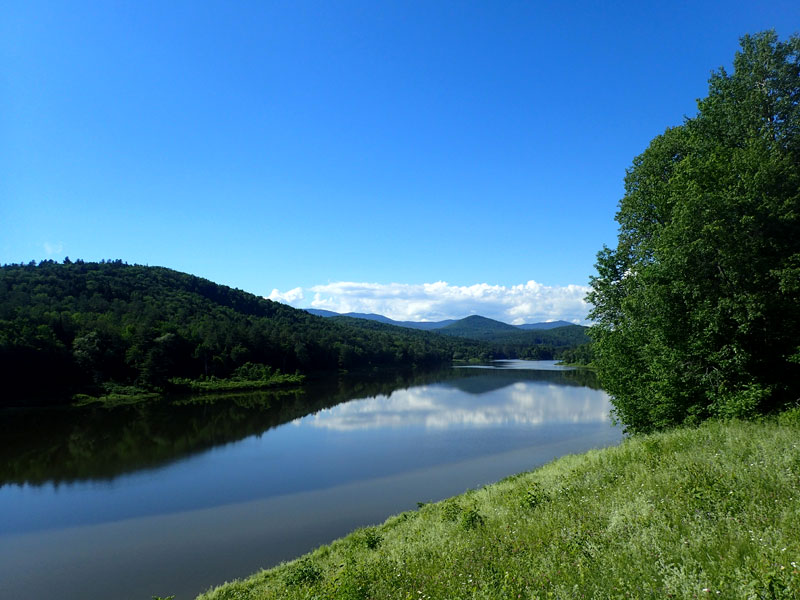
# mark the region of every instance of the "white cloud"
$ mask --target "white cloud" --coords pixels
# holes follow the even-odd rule
[[[562,319],[577,323],[585,323],[590,306],[583,300],[590,289],[586,286],[575,285],[559,286],[548,286],[532,280],[522,284],[509,286],[480,283],[467,286],[454,286],[442,281],[418,284],[347,282],[337,282],[313,286],[305,290],[298,288],[282,293],[276,289],[267,297],[298,307],[309,307],[344,313],[350,312],[377,313],[399,321],[435,321],[449,319],[457,319],[476,314],[514,324],[520,324]],[[312,299],[310,303],[306,302],[304,291],[308,292]]]
[[[304,296],[302,288],[298,287],[282,293],[277,289],[273,289],[267,298],[267,299],[295,306],[302,302]]]

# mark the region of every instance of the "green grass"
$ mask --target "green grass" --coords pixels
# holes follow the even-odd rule
[[[157,392],[149,391],[132,386],[128,386],[106,385],[106,393],[94,396],[86,394],[75,394],[72,398],[72,404],[75,406],[86,406],[94,404],[100,404],[109,407],[120,406],[149,401],[159,398],[161,394]]]
[[[800,413],[796,411],[774,422],[707,422],[704,426],[629,439],[617,447],[564,457],[532,472],[518,475],[478,490],[390,518],[380,526],[361,529],[299,559],[222,586],[199,597],[206,600],[319,598],[419,600],[423,599],[588,598],[800,598]]]
[[[305,381],[305,376],[300,374],[290,374],[274,373],[265,379],[251,380],[210,378],[193,380],[180,378],[174,378],[170,380],[171,390],[176,391],[209,392],[230,391],[260,390],[283,386],[300,385]]]

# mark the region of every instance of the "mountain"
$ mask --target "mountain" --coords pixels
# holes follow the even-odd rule
[[[402,326],[400,323],[382,315],[371,313],[362,313],[348,312],[350,313],[345,313],[339,316],[376,321],[391,325]]]
[[[340,314],[335,312],[321,309],[314,309],[308,308],[310,309],[303,309],[307,312],[313,315],[323,317],[329,317],[340,316]]]
[[[344,313],[338,313],[331,311],[320,309],[306,308],[305,310],[313,315],[325,317],[345,317],[356,318],[380,322],[401,327],[423,330],[431,330],[438,329],[456,322],[456,320],[447,320],[431,322],[419,321],[397,321],[379,314],[371,313],[358,313],[354,312]]]
[[[0,267],[0,379],[5,383],[0,405],[65,402],[75,393],[98,395],[168,389],[172,378],[232,377],[249,363],[284,372],[310,373],[342,369],[448,364],[455,358],[491,359],[494,348],[484,343],[358,319],[322,317],[172,269],[128,264],[118,261],[96,263],[46,261]]]
[[[456,320],[451,319],[432,322],[421,322],[405,321],[397,322],[400,326],[423,330],[437,330],[456,322]]]
[[[518,329],[529,330],[546,330],[555,328],[560,327],[569,326],[574,324],[570,322],[562,320],[555,321],[543,322],[528,324],[517,325]]]
[[[465,319],[457,320],[453,319],[438,321],[397,321],[379,314],[371,313],[358,313],[354,312],[344,313],[338,313],[322,309],[307,308],[302,309],[314,315],[328,318],[342,316],[377,321],[397,326],[423,330],[437,330],[463,321]],[[494,321],[510,328],[514,328],[524,330],[544,330],[573,325],[573,323],[563,320],[524,324],[515,326],[498,321]],[[465,328],[475,328],[466,323]],[[492,322],[492,319],[486,319]]]
[[[499,332],[517,332],[519,331],[515,326],[495,320],[477,315],[472,315],[442,328],[438,330],[439,333],[461,337],[465,337],[484,336],[488,334],[496,334]]]
[[[479,316],[470,316],[446,327],[436,330],[435,333],[520,348],[536,346],[565,347],[576,347],[590,342],[587,332],[588,327],[570,324],[548,328],[523,329],[498,321]]]

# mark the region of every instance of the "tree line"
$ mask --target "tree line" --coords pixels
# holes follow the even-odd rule
[[[602,384],[611,393],[617,416],[633,433],[698,422],[709,417],[750,417],[777,411],[800,401],[800,36],[782,42],[770,31],[743,37],[730,73],[720,68],[710,77],[708,96],[698,101],[697,115],[657,136],[634,161],[625,178],[625,193],[616,216],[620,229],[617,247],[600,251],[588,301],[593,305],[594,359]]]
[[[246,365],[260,365],[285,373],[308,373],[389,366],[431,367],[457,360],[484,360],[517,356],[522,350],[476,341],[349,318],[327,319],[195,276],[160,267],[129,265],[120,260],[91,262],[65,260],[61,263],[46,261],[0,266],[0,371],[4,381],[3,405],[18,405],[36,401],[64,401],[77,392],[98,394],[116,389],[163,390],[172,378],[228,378]],[[544,346],[534,352],[552,357],[551,349]]]

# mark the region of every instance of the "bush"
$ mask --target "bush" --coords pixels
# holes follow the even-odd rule
[[[273,374],[272,370],[269,366],[261,364],[255,364],[247,361],[246,363],[234,370],[230,379],[241,381],[267,381]]]
[[[796,406],[781,412],[778,416],[778,421],[780,425],[787,426],[796,427],[800,427],[800,406]]]
[[[322,579],[322,570],[308,558],[304,558],[289,566],[285,574],[284,579],[287,586],[313,585]]]
[[[522,502],[523,507],[534,508],[549,500],[549,496],[544,492],[538,483],[533,483],[529,489],[525,493]]]
[[[361,530],[357,535],[358,541],[364,545],[367,549],[374,550],[380,546],[383,538],[375,527],[369,527]]]
[[[445,501],[442,505],[441,511],[442,517],[445,521],[453,522],[459,519],[459,518],[462,513],[462,508],[456,501],[452,500]]]
[[[484,517],[475,508],[471,508],[463,512],[460,519],[460,524],[463,529],[468,530],[475,529],[484,525],[485,521]]]

